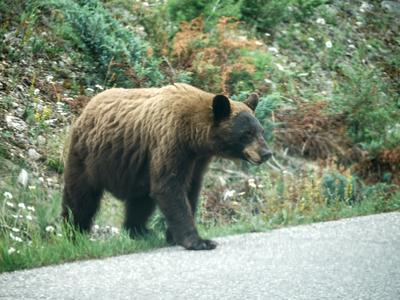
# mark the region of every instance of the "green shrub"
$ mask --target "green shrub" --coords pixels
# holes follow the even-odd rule
[[[158,68],[159,60],[148,54],[149,46],[146,42],[137,37],[130,31],[123,26],[119,21],[114,19],[98,0],[82,1],[64,0],[58,1],[52,0],[50,1],[44,1],[43,5],[47,4],[59,9],[59,13],[66,19],[59,22],[66,21],[74,28],[76,33],[91,56],[106,84],[111,85],[116,84],[120,86],[130,87],[149,86],[159,85],[163,83],[164,77]]]
[[[326,0],[286,0],[282,1],[278,0],[243,0],[240,11],[243,19],[245,22],[253,26],[260,31],[273,31],[274,28],[281,23],[292,20],[299,21],[312,14],[315,8],[327,2]]]
[[[196,17],[203,16],[205,20],[211,22],[209,23],[215,24],[218,19],[222,16],[240,18],[240,7],[242,0],[214,0],[210,1],[204,0],[169,0],[167,3],[167,8],[171,19],[176,22],[186,21],[190,21]]]
[[[346,116],[346,119],[349,135],[354,142],[360,144],[364,149],[374,151],[380,150],[384,147],[393,147],[400,144],[400,139],[399,134],[394,134],[400,115],[400,111],[396,103],[397,96],[390,86],[385,80],[381,80],[384,76],[377,70],[365,66],[358,62],[354,61],[351,65],[342,65],[340,68],[344,77],[337,84],[334,91],[334,96],[331,105],[331,110],[343,112]]]
[[[352,203],[361,200],[361,196],[360,189],[359,185],[355,177],[351,176],[346,176],[337,172],[331,171],[325,173],[322,178],[322,182],[321,185],[323,194],[328,203],[333,203],[337,201]]]
[[[48,158],[47,163],[48,169],[54,171],[60,174],[62,174],[64,171],[64,162],[59,158],[55,158],[51,157],[53,158]]]
[[[267,141],[271,141],[273,138],[273,131],[276,125],[270,118],[272,114],[281,104],[281,100],[279,94],[274,93],[260,98],[260,100],[255,112],[258,119],[259,119],[265,130],[264,136]]]
[[[271,0],[254,0],[256,1],[248,0],[244,0],[241,9],[242,19],[247,23],[255,27],[261,31],[268,31],[284,20],[287,20],[289,15],[288,6],[292,1],[290,0],[281,1]]]

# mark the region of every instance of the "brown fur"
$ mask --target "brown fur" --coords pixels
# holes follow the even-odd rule
[[[213,155],[227,156],[219,145],[231,128],[231,122],[224,120],[217,125],[214,119],[213,102],[215,95],[205,92],[186,84],[176,84],[160,88],[138,89],[110,89],[99,94],[90,101],[74,125],[71,136],[71,143],[65,170],[65,185],[63,203],[63,216],[68,219],[70,210],[75,225],[82,230],[89,230],[103,191],[107,190],[126,203],[126,215],[125,226],[133,235],[147,232],[145,224],[157,204],[166,217],[169,228],[166,238],[171,242],[175,242],[189,249],[212,249],[216,245],[211,241],[200,239],[195,228],[193,219],[204,173]],[[229,101],[231,109],[230,120],[241,112],[254,113],[245,103]]]

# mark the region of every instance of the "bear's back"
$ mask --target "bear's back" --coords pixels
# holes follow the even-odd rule
[[[99,181],[109,190],[115,193],[131,190],[128,186],[132,185],[132,178],[141,178],[146,181],[149,158],[156,149],[171,147],[177,145],[177,139],[187,140],[191,129],[192,123],[196,125],[196,132],[203,126],[201,123],[207,124],[212,120],[211,109],[212,94],[207,93],[185,84],[177,84],[161,88],[129,89],[114,88],[104,91],[91,99],[73,126],[72,137],[73,148],[89,168],[87,170],[89,177],[95,181]],[[104,174],[104,170],[113,174],[112,178]]]

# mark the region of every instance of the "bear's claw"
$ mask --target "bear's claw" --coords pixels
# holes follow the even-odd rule
[[[188,250],[211,250],[216,248],[217,247],[217,243],[211,240],[198,239],[198,240],[193,242],[188,245],[184,245],[184,247]]]

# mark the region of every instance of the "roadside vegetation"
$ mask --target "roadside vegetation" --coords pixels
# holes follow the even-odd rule
[[[224,93],[236,100],[244,100],[249,93],[256,91],[262,96],[256,113],[265,128],[266,138],[276,154],[268,163],[258,167],[218,160],[213,163],[204,184],[197,219],[201,233],[207,237],[266,230],[286,226],[396,210],[400,210],[400,29],[400,6],[397,1],[279,0],[258,1],[234,0],[197,1],[191,0],[140,1],[130,0],[40,0],[18,1],[5,0],[0,3],[0,272],[97,257],[103,257],[166,246],[164,239],[165,222],[158,212],[149,223],[154,232],[142,240],[131,240],[120,228],[123,217],[123,205],[107,194],[91,235],[78,235],[74,242],[67,238],[72,228],[63,228],[60,221],[63,163],[70,125],[93,95],[109,87],[137,87],[160,86],[176,82],[186,82],[213,93]]]

